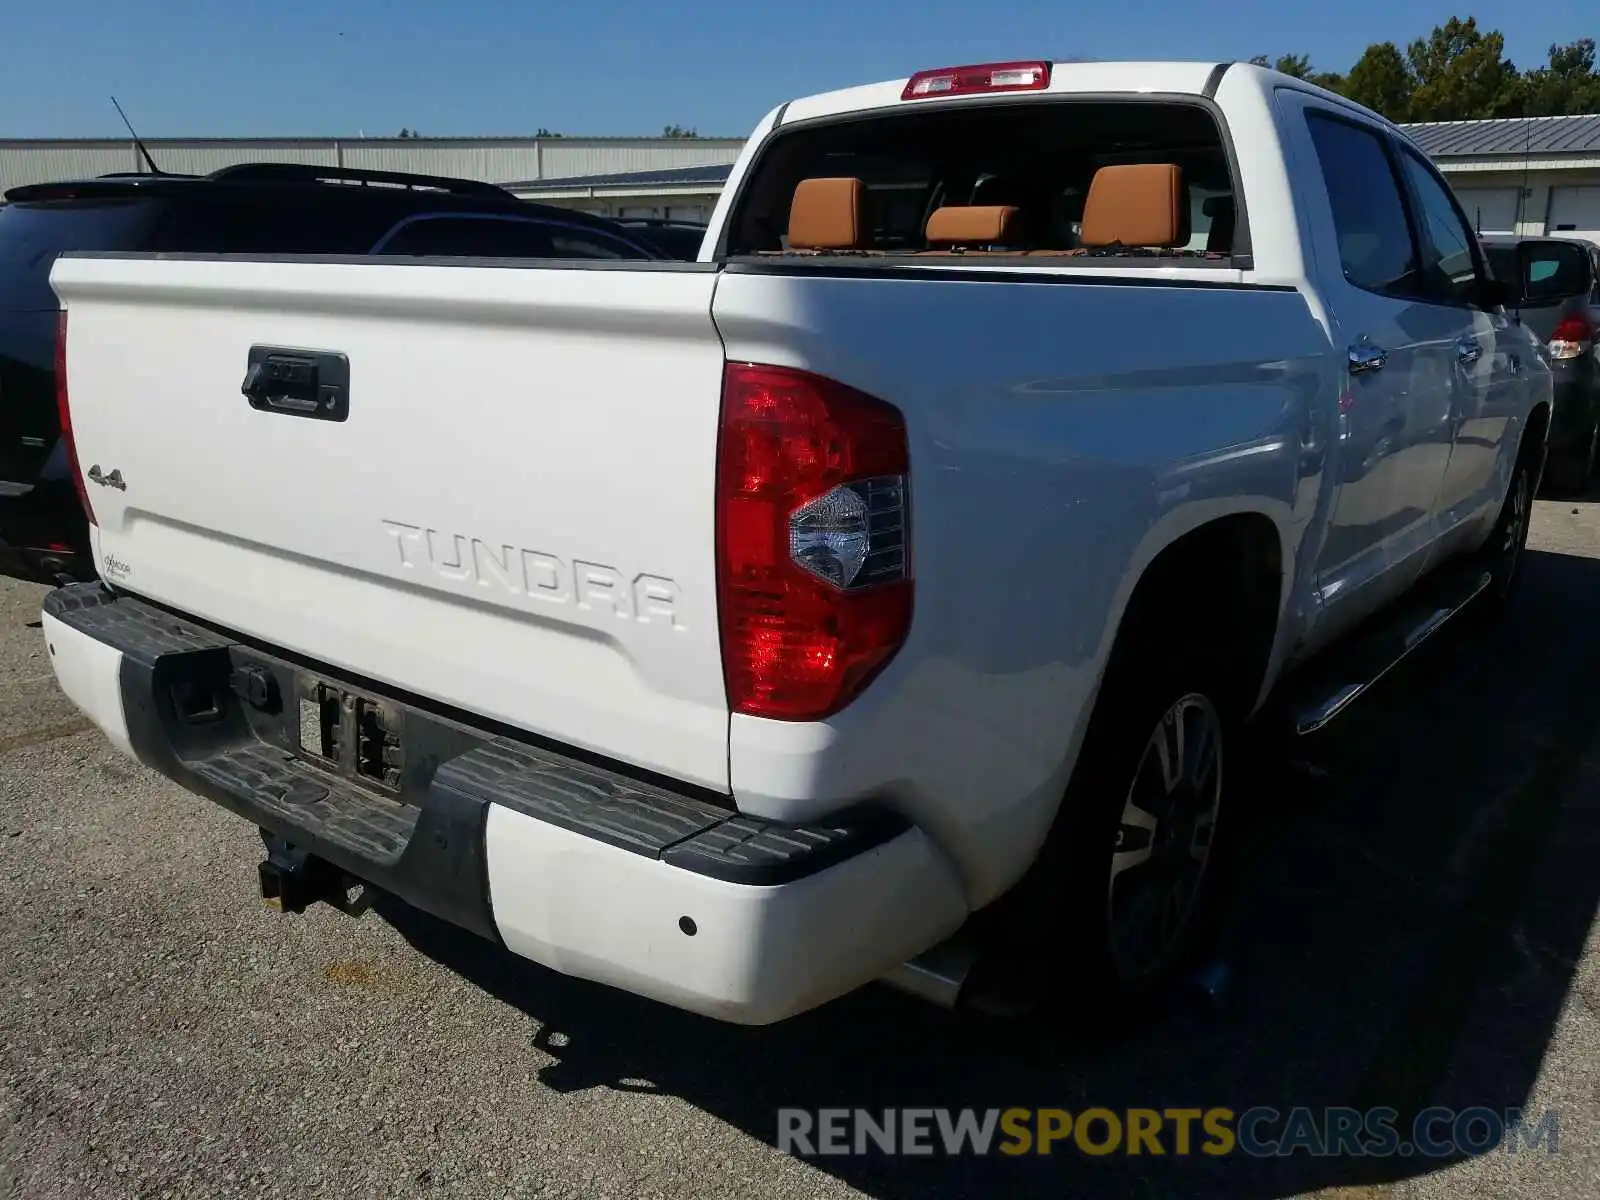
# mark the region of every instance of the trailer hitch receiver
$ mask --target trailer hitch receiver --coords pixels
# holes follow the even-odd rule
[[[316,902],[324,902],[349,915],[358,916],[371,906],[366,887],[335,866],[286,840],[262,831],[268,856],[258,867],[261,895],[266,904],[285,913],[302,913]],[[357,891],[355,898],[351,898],[352,889]]]

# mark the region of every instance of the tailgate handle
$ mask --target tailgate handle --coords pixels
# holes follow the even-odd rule
[[[257,345],[250,347],[246,374],[240,390],[253,408],[259,411],[341,422],[347,419],[349,400],[349,367],[347,357],[341,353]]]

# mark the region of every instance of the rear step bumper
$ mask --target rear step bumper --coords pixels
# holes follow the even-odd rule
[[[154,769],[356,877],[544,965],[726,1020],[759,1025],[803,1011],[882,975],[957,929],[967,915],[958,879],[925,834],[884,810],[856,809],[825,825],[785,826],[738,814],[718,798],[677,790],[565,752],[504,736],[331,671],[314,674],[379,700],[405,723],[405,766],[397,791],[388,791],[297,755],[305,666],[97,584],[78,584],[49,594],[42,625],[62,690],[121,748]]]

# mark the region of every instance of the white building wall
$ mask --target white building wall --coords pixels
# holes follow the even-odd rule
[[[149,145],[152,157],[161,170],[177,174],[205,175],[229,166],[250,162],[305,163],[328,166],[337,165],[337,154],[333,147],[304,146],[293,143],[252,143],[246,149],[224,141],[207,144]]]
[[[340,142],[342,165],[349,167],[439,175],[493,182],[535,177],[522,175],[524,171],[538,172],[539,148],[535,141],[511,143],[485,141],[453,143],[401,140],[352,140]]]
[[[1473,199],[1475,194],[1484,194],[1484,211],[1488,211],[1500,195],[1521,193],[1520,215],[1515,231],[1524,236],[1535,236],[1555,231],[1549,227],[1553,192],[1569,188],[1600,185],[1600,169],[1565,169],[1537,168],[1526,170],[1482,170],[1446,162],[1441,165],[1441,170],[1471,216],[1474,210]],[[1486,224],[1485,232],[1491,231]]]
[[[683,220],[703,223],[708,221],[718,198],[718,193],[677,193],[666,195],[643,193],[625,197],[534,197],[538,202],[612,218],[645,218]]]
[[[458,139],[322,138],[316,139],[155,139],[147,142],[159,167],[173,173],[206,174],[225,166],[252,161],[299,162],[452,176],[498,183],[571,176],[668,169],[734,162],[743,146],[743,139],[577,138],[462,138]],[[86,178],[144,167],[130,139],[77,141],[0,141],[0,191],[24,184]]]
[[[743,141],[736,139],[655,139],[626,142],[588,141],[581,139],[552,139],[542,143],[543,172],[532,176],[501,176],[505,180],[521,178],[553,178],[682,168],[734,163],[743,147]]]
[[[25,184],[82,178],[143,169],[138,155],[131,141],[119,143],[107,142],[77,145],[65,144],[0,142],[0,191]]]

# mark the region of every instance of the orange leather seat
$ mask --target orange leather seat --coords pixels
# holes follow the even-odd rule
[[[930,250],[937,248],[1005,246],[1016,243],[1020,237],[1021,210],[1013,206],[946,206],[935,210],[929,217],[924,230],[925,240]]]
[[[788,250],[835,251],[861,250],[870,239],[870,229],[866,217],[866,188],[859,178],[807,178],[796,187],[790,210],[787,236]]]
[[[1186,245],[1190,235],[1189,205],[1180,167],[1174,164],[1132,164],[1101,167],[1094,175],[1086,198],[1079,239],[1084,247],[1095,248],[1114,246],[1175,248]]]

